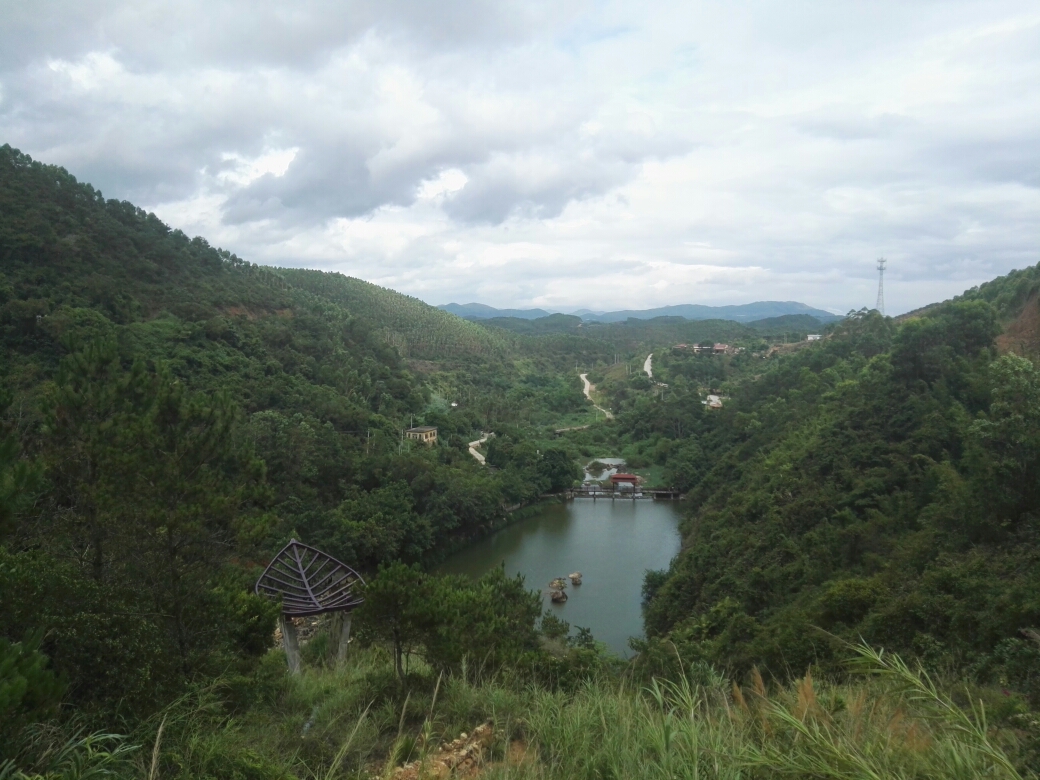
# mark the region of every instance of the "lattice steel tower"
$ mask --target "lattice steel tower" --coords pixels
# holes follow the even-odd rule
[[[883,281],[884,276],[884,272],[887,262],[886,258],[879,258],[877,261],[877,268],[879,272],[879,281],[876,308],[883,316],[885,313]]]

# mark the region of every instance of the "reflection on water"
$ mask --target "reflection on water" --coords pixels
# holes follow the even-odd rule
[[[679,549],[679,503],[643,500],[577,499],[567,503],[552,506],[462,550],[439,567],[438,572],[478,576],[503,563],[508,575],[524,574],[527,587],[542,591],[544,605],[573,626],[590,627],[596,639],[604,642],[619,655],[630,655],[628,636],[642,636],[641,589],[645,570],[665,568]],[[580,570],[584,578],[582,586],[567,586],[568,601],[560,605],[549,602],[548,583],[553,579]]]

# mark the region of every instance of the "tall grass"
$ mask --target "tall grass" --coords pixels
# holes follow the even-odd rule
[[[444,743],[489,721],[497,738],[488,755],[482,777],[527,780],[635,778],[671,780],[787,778],[884,779],[1036,778],[1018,756],[1011,730],[990,724],[985,708],[977,700],[960,707],[936,679],[892,656],[862,646],[854,651],[852,680],[841,684],[822,682],[809,675],[788,684],[770,686],[755,672],[743,687],[709,675],[637,682],[627,677],[605,676],[568,691],[550,690],[506,672],[491,676],[473,668],[449,677],[418,664],[403,685],[396,679],[389,654],[379,648],[357,651],[341,669],[311,668],[297,678],[267,674],[265,687],[248,706],[236,705],[226,686],[212,685],[184,697],[126,739],[100,735],[77,747],[73,740],[62,753],[58,740],[50,739],[52,760],[39,763],[39,776],[0,769],[0,780],[38,776],[57,778],[118,776],[155,780],[214,778],[329,780],[334,778],[391,777],[394,766],[410,761],[422,763]],[[520,762],[506,760],[519,752],[527,757]],[[284,663],[273,653],[268,664]]]
[[[41,726],[32,730],[24,751],[24,760],[17,763],[11,759],[0,764],[0,780],[37,780],[42,778],[68,780],[97,780],[130,776],[135,771],[131,759],[139,747],[129,742],[124,735],[99,732],[88,734],[76,731],[66,735],[59,729]]]
[[[871,677],[846,685],[821,685],[810,676],[770,692],[756,672],[749,688],[697,687],[684,678],[669,681],[655,680],[641,691],[592,684],[573,696],[545,693],[535,695],[527,721],[527,738],[538,746],[541,765],[503,773],[513,777],[568,778],[734,778],[832,778],[873,780],[907,778],[1033,778],[1015,765],[988,726],[981,704],[963,711],[922,671],[913,671],[900,660],[863,647],[858,649],[855,667]]]

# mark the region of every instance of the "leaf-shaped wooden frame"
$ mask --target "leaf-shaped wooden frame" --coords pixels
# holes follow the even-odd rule
[[[337,611],[350,611],[364,600],[353,592],[355,584],[365,585],[360,575],[348,566],[319,550],[292,539],[274,558],[257,581],[254,591],[259,595],[281,600],[283,614],[292,617],[305,617]]]

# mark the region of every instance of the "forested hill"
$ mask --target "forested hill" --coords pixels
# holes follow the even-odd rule
[[[683,550],[667,572],[648,576],[647,629],[664,654],[678,647],[684,656],[742,670],[756,664],[779,675],[815,662],[826,666],[845,652],[836,639],[867,642],[986,680],[1004,682],[1039,697],[1040,649],[1019,631],[1040,627],[1040,372],[1024,355],[1037,355],[1039,266],[994,281],[897,323],[865,310],[832,327],[823,340],[791,354],[771,357],[723,386],[724,408],[709,412],[690,395],[642,405],[621,418],[622,425],[666,441],[655,450],[668,453],[667,469],[689,494]]]
[[[340,274],[301,269],[278,269],[279,275],[295,287],[312,293],[343,307],[374,325],[387,342],[392,344],[405,356],[422,359],[448,358],[457,360],[477,356],[502,356],[506,347],[494,333],[412,297],[357,279]]]
[[[347,429],[368,425],[372,414],[384,416],[375,426],[386,427],[388,418],[419,410],[424,398],[386,338],[345,307],[288,284],[277,272],[250,264],[197,238],[191,239],[129,203],[110,200],[58,167],[42,165],[6,146],[0,149],[0,301],[3,321],[3,343],[11,360],[6,373],[17,389],[27,389],[53,369],[68,347],[101,336],[117,340],[124,361],[137,356],[164,361],[174,373],[199,390],[227,390],[248,410],[277,406],[294,413],[322,407]]]
[[[80,706],[125,708],[140,712],[174,695],[185,683],[266,651],[272,626],[270,610],[246,593],[255,569],[293,535],[318,545],[367,573],[386,561],[420,561],[463,539],[485,533],[505,518],[504,508],[549,488],[536,457],[506,485],[502,477],[480,468],[464,447],[488,416],[476,403],[448,414],[407,368],[398,350],[449,348],[463,359],[484,355],[496,345],[488,331],[391,291],[329,274],[263,269],[173,229],[134,205],[108,200],[58,167],[43,165],[5,145],[0,151],[0,647],[35,635],[58,674],[73,682],[67,700]],[[400,429],[412,420],[438,425],[444,445],[429,450],[402,442]],[[577,378],[566,388],[549,388],[582,409]]]

